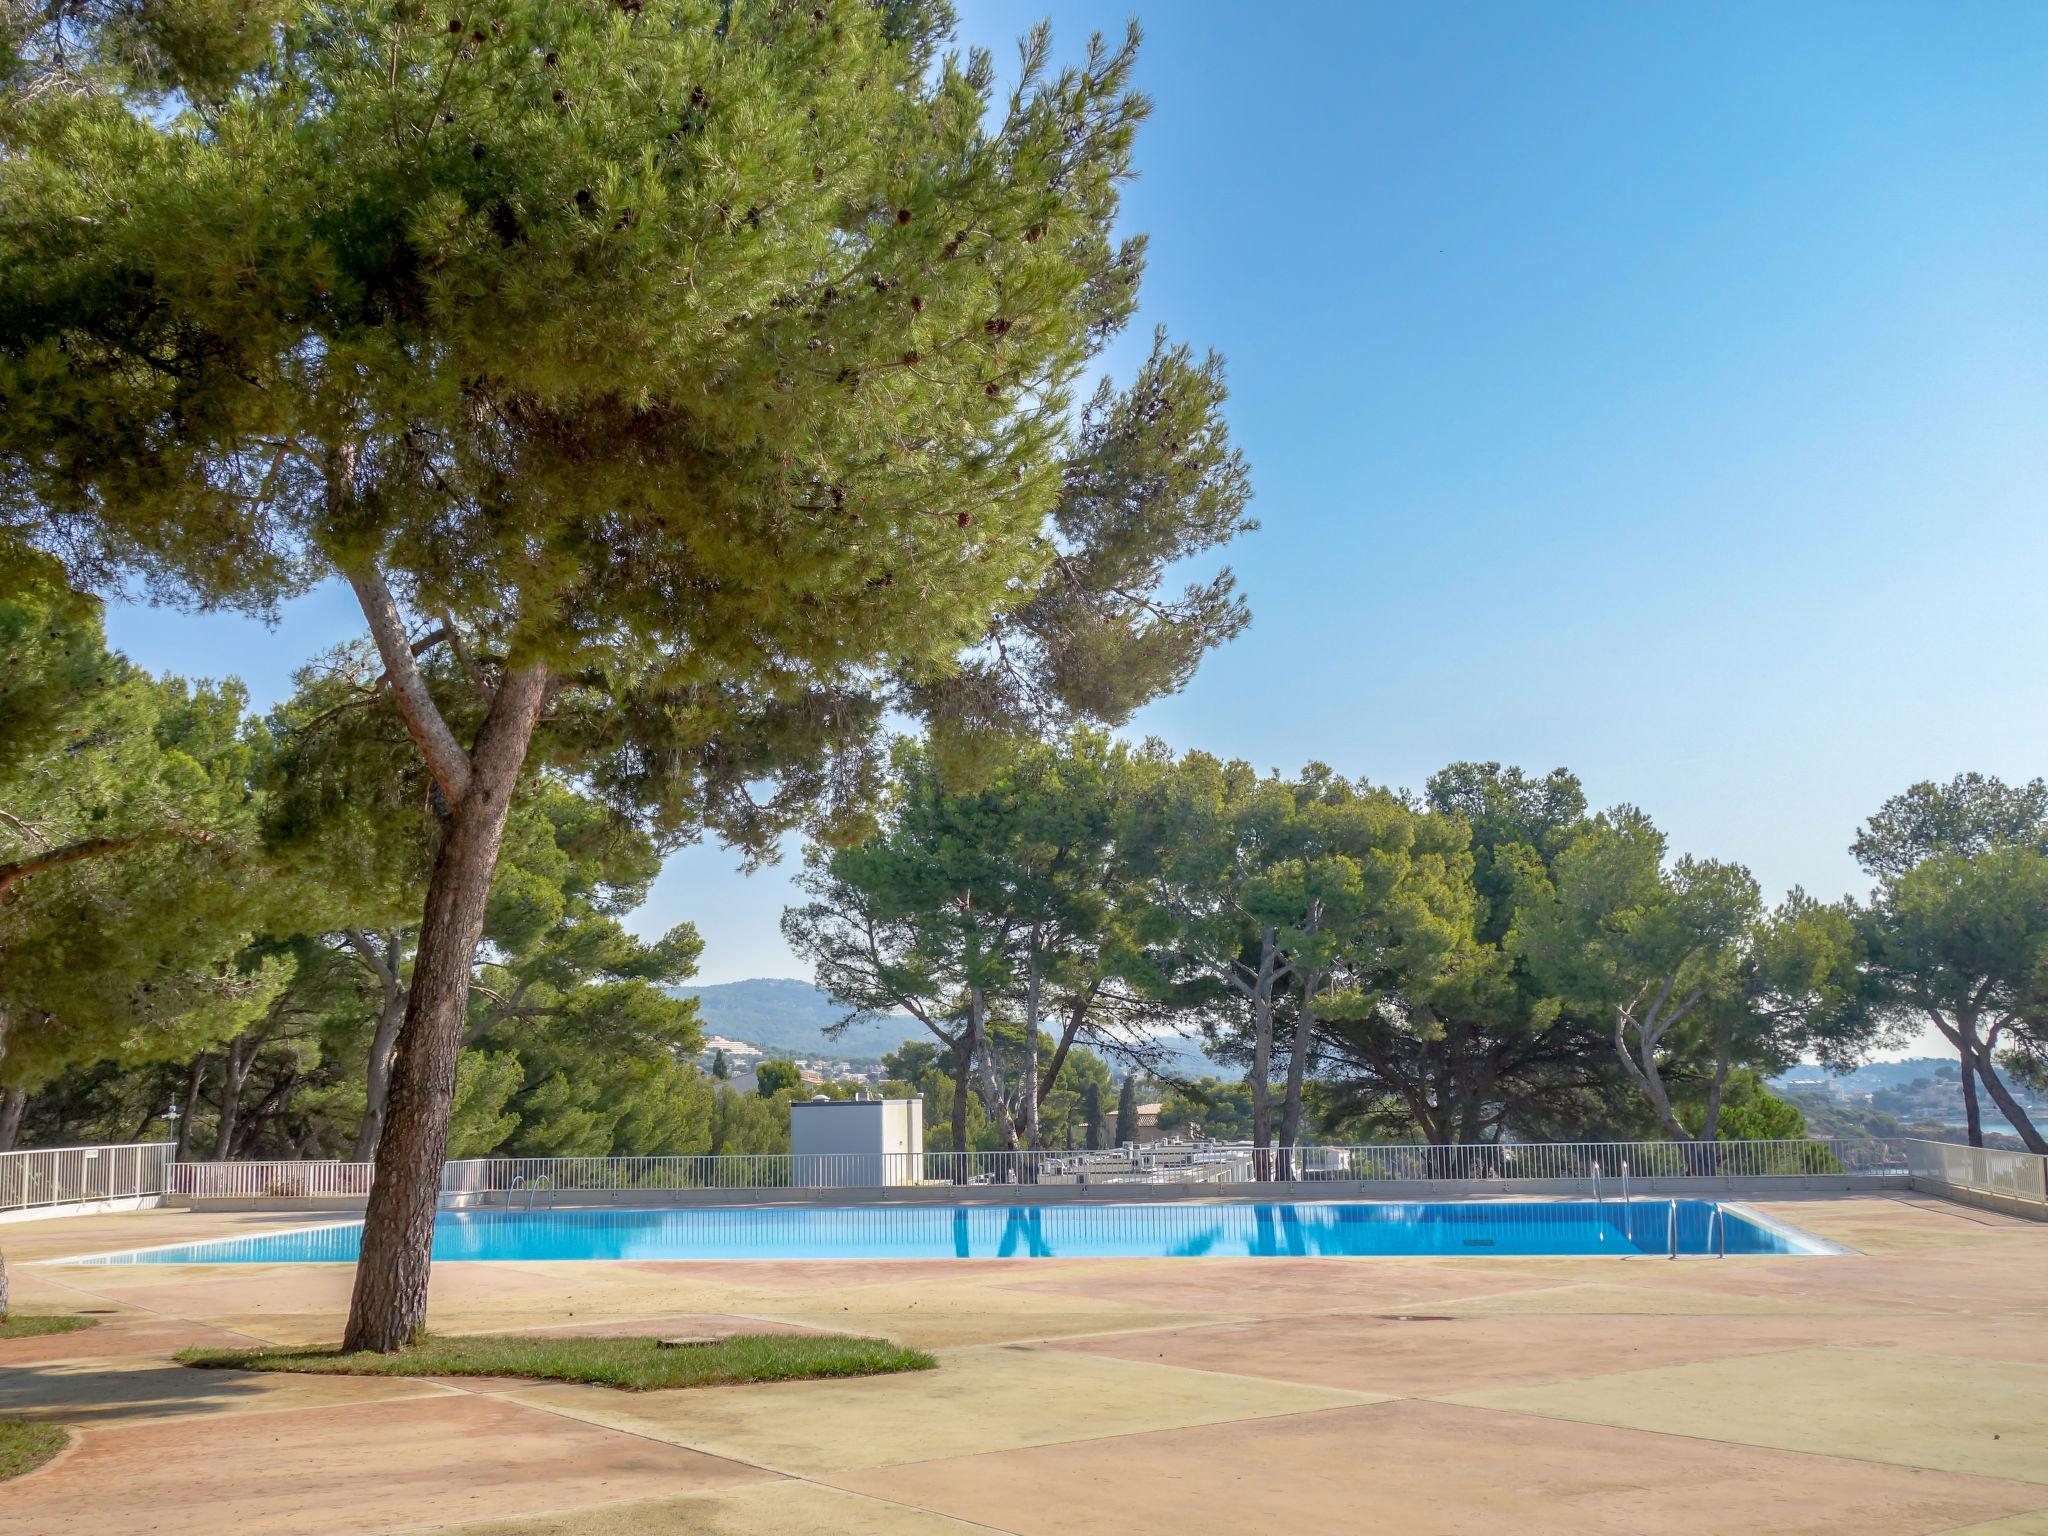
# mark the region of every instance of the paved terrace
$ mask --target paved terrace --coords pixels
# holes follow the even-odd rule
[[[0,1491],[0,1532],[254,1536],[458,1530],[469,1536],[783,1536],[795,1533],[1326,1533],[1934,1533],[2048,1536],[2048,1227],[1907,1195],[1767,1204],[1779,1217],[1861,1251],[1861,1257],[1691,1259],[1183,1259],[802,1264],[504,1263],[436,1266],[432,1323],[442,1330],[680,1331],[822,1329],[874,1332],[938,1351],[943,1368],[918,1376],[639,1394],[563,1385],[251,1375],[181,1369],[168,1358],[184,1345],[337,1338],[351,1272],[344,1266],[15,1267],[22,1309],[98,1311],[103,1325],[86,1333],[0,1343],[0,1413],[53,1417],[81,1431],[63,1458]],[[278,1218],[157,1211],[0,1227],[10,1263],[278,1227]]]

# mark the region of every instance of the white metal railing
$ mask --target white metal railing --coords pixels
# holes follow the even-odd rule
[[[167,1142],[32,1150],[0,1153],[0,1211],[163,1194],[172,1146]]]
[[[490,1158],[449,1163],[444,1171],[443,1194],[497,1204],[544,1181],[553,1192],[613,1193],[792,1188],[864,1188],[921,1185],[1230,1183],[1252,1179],[1254,1164],[1249,1147],[1171,1146],[1123,1151],[824,1153],[636,1157]]]
[[[1592,1180],[1597,1172],[1640,1179],[1805,1177],[1841,1173],[1906,1173],[1901,1148],[1875,1141],[1787,1140],[1727,1143],[1613,1142],[1522,1144],[1307,1146],[1259,1153],[1242,1143],[1163,1143],[1108,1151],[825,1153],[645,1157],[491,1158],[449,1163],[444,1173],[443,1194],[483,1204],[503,1204],[543,1180],[552,1191],[613,1195],[699,1190],[876,1188],[894,1186],[1243,1184],[1283,1178],[1291,1182]]]
[[[1913,1139],[1905,1144],[1911,1175],[1965,1190],[2002,1196],[2034,1204],[2048,1205],[2048,1157],[2035,1154],[1958,1145]]]
[[[165,1193],[198,1198],[301,1198],[368,1195],[374,1170],[373,1163],[314,1160],[289,1161],[181,1163],[171,1165]]]
[[[449,1162],[443,1173],[443,1194],[476,1204],[506,1204],[513,1189],[626,1198],[633,1194],[706,1190],[870,1188],[892,1186],[1249,1184],[1285,1178],[1293,1182],[1591,1180],[1596,1172],[1615,1181],[1699,1177],[1756,1178],[1854,1173],[1916,1174],[1964,1187],[2048,1202],[2042,1158],[1923,1142],[1790,1140],[1727,1143],[1603,1142],[1520,1144],[1306,1146],[1258,1153],[1246,1143],[1170,1142],[1104,1151],[839,1153],[563,1158],[500,1157]],[[0,1211],[102,1199],[165,1194],[199,1198],[275,1199],[367,1196],[375,1165],[321,1160],[174,1164],[168,1143],[0,1153]]]

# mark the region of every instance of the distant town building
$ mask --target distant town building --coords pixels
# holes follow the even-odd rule
[[[763,1054],[761,1049],[745,1042],[714,1034],[704,1040],[701,1052],[707,1059],[721,1049],[728,1058],[760,1058]]]

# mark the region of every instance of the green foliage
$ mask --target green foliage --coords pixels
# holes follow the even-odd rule
[[[854,1377],[936,1368],[933,1356],[877,1339],[834,1334],[737,1334],[701,1344],[666,1346],[656,1338],[426,1334],[396,1353],[280,1349],[230,1350],[190,1348],[177,1355],[182,1363],[194,1367],[348,1375],[483,1376],[569,1381],[637,1391],[775,1381]]]
[[[520,1062],[512,1055],[473,1051],[464,1053],[459,1060],[450,1125],[449,1156],[456,1159],[484,1156],[499,1150],[521,1122],[521,1116],[507,1112],[507,1106],[525,1078]]]
[[[1963,773],[1944,786],[1924,781],[1889,799],[1858,832],[1850,849],[1865,872],[1882,879],[1902,875],[1928,857],[1939,855],[1972,856],[2014,842],[2048,852],[2048,782],[2038,778],[2015,787],[1983,774]]]
[[[861,812],[874,686],[894,677],[942,690],[953,659],[1038,585],[1064,541],[1054,529],[1070,383],[1134,306],[1143,246],[1109,236],[1143,101],[1129,90],[1132,47],[1093,47],[1082,67],[1055,72],[1038,32],[1013,95],[994,102],[990,61],[933,56],[940,24],[841,0],[816,8],[667,0],[625,12],[548,0],[489,0],[459,28],[365,4],[280,9],[230,47],[189,48],[209,13],[199,1],[140,50],[120,17],[72,16],[62,58],[47,32],[29,36],[1,107],[12,152],[0,170],[0,196],[15,213],[0,249],[0,525],[34,532],[90,576],[134,569],[165,594],[262,611],[324,572],[387,568],[414,612],[443,622],[446,651],[545,665],[561,678],[540,751],[664,834],[710,827],[756,851],[798,816],[839,824]],[[1156,441],[1120,446],[1173,470],[1165,499],[1188,507],[1159,557],[1229,534],[1242,475],[1213,427],[1214,372],[1167,348],[1146,369],[1145,406]],[[1109,558],[1133,537],[1106,515],[1067,519]],[[1230,627],[1228,596],[1194,603],[1190,624]],[[1047,667],[1047,690],[1068,694],[1068,667]],[[36,88],[67,69],[82,89]],[[1101,621],[1143,633],[1134,609]]]
[[[1122,1145],[1138,1140],[1138,1126],[1136,1080],[1134,1074],[1126,1074],[1120,1087],[1117,1105],[1115,1128],[1115,1144]]]
[[[707,1151],[712,1155],[781,1154],[790,1151],[789,1116],[786,1099],[741,1093],[723,1085],[715,1090],[712,1104]]]
[[[174,1056],[234,1032],[267,1007],[292,973],[284,958],[242,956],[273,895],[256,844],[257,801],[239,728],[243,696],[237,684],[216,686],[153,678],[105,648],[97,608],[38,567],[36,579],[0,598],[0,652],[9,660],[0,695],[0,1028],[0,1083],[34,1086],[68,1065],[115,1057],[137,1062]]]
[[[1185,1136],[1188,1125],[1199,1125],[1202,1138],[1225,1141],[1249,1141],[1253,1129],[1249,1086],[1243,1082],[1228,1083],[1206,1076],[1190,1082],[1166,1085],[1162,1099],[1161,1124],[1172,1134]]]
[[[795,1062],[784,1060],[765,1060],[756,1067],[756,1092],[764,1098],[799,1090],[803,1087],[802,1070]]]
[[[1727,1141],[1799,1140],[1807,1135],[1806,1120],[1798,1105],[1770,1093],[1758,1073],[1748,1068],[1740,1068],[1731,1073],[1722,1107],[1717,1138]]]

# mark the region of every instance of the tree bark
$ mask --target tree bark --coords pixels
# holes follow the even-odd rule
[[[1315,993],[1322,980],[1319,970],[1302,973],[1301,999],[1295,1025],[1284,1096],[1277,1175],[1283,1181],[1299,1176],[1295,1150],[1299,1143],[1306,1063],[1315,1020],[1314,1007]]]
[[[1035,927],[1029,935],[1026,963],[1027,967],[1024,1063],[1021,1076],[1022,1092],[1022,1144],[1025,1149],[1034,1151],[1042,1145],[1039,1108],[1040,1097],[1037,1046],[1038,1025],[1041,1008],[1041,978],[1039,973],[1040,935]],[[1032,1181],[1027,1177],[1020,1177],[1020,1182]]]
[[[286,1072],[251,1112],[238,1116],[238,1126],[230,1154],[233,1159],[247,1158],[256,1150],[258,1142],[266,1127],[279,1111],[297,1082],[296,1074]]]
[[[1958,1053],[1960,1086],[1964,1104],[1966,1141],[1972,1148],[1982,1148],[1984,1144],[1980,1103],[1978,1099],[1974,1017],[1960,1013],[1953,1023],[1939,1008],[1928,1005],[1925,1010],[1936,1028]]]
[[[1661,1079],[1661,1073],[1656,1064],[1655,1053],[1665,1031],[1684,1012],[1684,1007],[1660,1019],[1672,985],[1667,981],[1647,1014],[1640,1020],[1634,1016],[1633,1005],[1616,1005],[1614,1042],[1617,1053],[1629,1076],[1637,1085],[1675,1142],[1688,1142],[1692,1138],[1673,1108]],[[1641,1053],[1640,1063],[1628,1048],[1627,1031],[1631,1023],[1635,1026]]]
[[[971,1077],[973,1070],[972,1041],[964,1034],[954,1046],[955,1060],[951,1138],[953,1158],[952,1182],[959,1185],[967,1183],[967,1122],[971,1096]]]
[[[12,1151],[18,1138],[28,1096],[26,1089],[15,1087],[0,1089],[0,1152]],[[0,1316],[4,1316],[4,1311],[0,1311]]]
[[[189,1161],[194,1110],[203,1087],[206,1064],[206,1054],[202,1052],[193,1058],[187,1074],[183,1111],[177,1123],[172,1159],[175,1163]]]
[[[1253,1025],[1253,1060],[1249,1081],[1252,1103],[1255,1177],[1263,1182],[1273,1175],[1272,1147],[1273,1133],[1270,1082],[1272,1043],[1273,992],[1276,981],[1278,942],[1277,928],[1269,925],[1261,928],[1259,965],[1249,990]]]
[[[981,1073],[983,1095],[1007,1150],[1013,1154],[1019,1150],[1018,1128],[1011,1114],[994,1058],[993,1043],[986,1026],[985,992],[978,986],[969,988],[970,1006],[969,1032],[973,1043],[971,1054]]]
[[[392,1055],[405,1015],[406,992],[398,973],[398,934],[386,934],[382,955],[371,937],[351,929],[346,940],[378,980],[382,1000],[367,1059],[365,1108],[351,1158],[358,1163],[372,1159],[382,1132],[389,1089]]]
[[[450,808],[427,892],[407,1004],[394,1051],[386,1112],[367,1209],[344,1349],[390,1352],[406,1346],[424,1327],[434,1225],[473,962],[509,809],[548,688],[546,669],[527,666],[507,673],[458,778],[427,754]],[[377,634],[387,667],[396,667],[381,633]],[[449,794],[449,783],[460,783],[462,793]]]
[[[1054,1088],[1062,1072],[1072,1046],[1085,1022],[1090,1008],[1104,983],[1098,977],[1070,1002],[1060,1038],[1039,1080],[1037,1090],[1041,1103]]]
[[[213,1157],[216,1162],[229,1158],[239,1117],[240,1099],[250,1065],[246,1055],[246,1037],[237,1037],[229,1042],[223,1058],[223,1077]]]
[[[1973,1064],[1966,1055],[1962,1060],[1959,1074],[1964,1103],[1966,1139],[1969,1146],[1980,1149],[1984,1146],[1981,1112],[1977,1088],[1977,1078]]]
[[[2029,1152],[2048,1155],[2048,1139],[2044,1139],[2025,1110],[2011,1093],[1996,1070],[1992,1055],[1998,1030],[1994,1027],[1990,1039],[1979,1041],[1972,1037],[1975,1070],[1983,1085]]]

